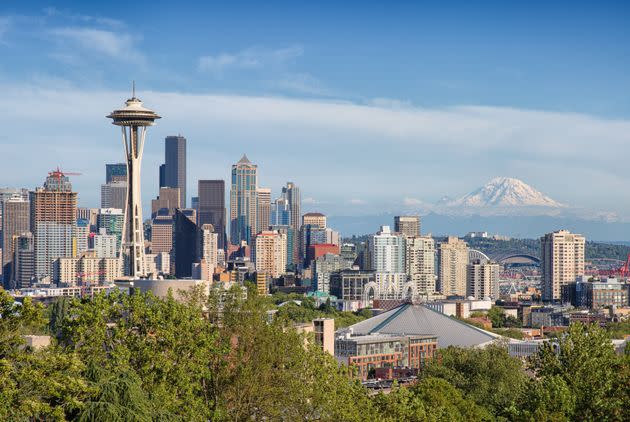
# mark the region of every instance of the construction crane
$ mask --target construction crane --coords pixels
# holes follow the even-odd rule
[[[59,183],[60,183],[62,177],[67,176],[78,176],[82,175],[82,173],[72,172],[66,172],[62,171],[58,166],[56,169],[48,173],[49,176],[52,177],[56,178]]]

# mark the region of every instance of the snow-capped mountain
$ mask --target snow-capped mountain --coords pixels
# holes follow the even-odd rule
[[[457,199],[450,201],[445,204],[448,207],[498,208],[531,207],[560,208],[565,206],[542,193],[529,185],[518,179],[506,177],[498,177],[491,180],[483,186]]]

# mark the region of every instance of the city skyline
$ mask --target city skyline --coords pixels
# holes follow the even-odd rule
[[[197,179],[228,179],[230,165],[245,153],[261,167],[260,186],[271,186],[274,198],[288,179],[302,187],[304,210],[321,209],[331,215],[355,215],[397,211],[407,203],[435,202],[445,195],[459,197],[496,176],[518,177],[559,201],[578,207],[628,214],[630,199],[609,192],[622,190],[630,180],[624,173],[625,154],[617,154],[630,139],[629,102],[622,93],[629,82],[625,73],[628,30],[622,23],[629,11],[626,5],[565,11],[555,5],[538,15],[518,6],[495,8],[483,19],[468,7],[458,7],[464,23],[458,36],[443,11],[409,5],[393,11],[402,24],[393,34],[370,33],[365,26],[378,20],[374,6],[360,12],[367,20],[337,48],[354,48],[365,40],[375,41],[347,59],[327,43],[315,18],[306,19],[289,7],[273,20],[292,16],[306,27],[300,31],[284,23],[277,37],[255,37],[260,27],[248,19],[235,25],[236,30],[250,24],[252,31],[233,40],[213,36],[223,25],[211,30],[194,19],[187,24],[212,41],[208,46],[194,44],[177,53],[178,74],[160,56],[142,50],[148,39],[164,39],[141,20],[133,34],[124,16],[105,16],[84,5],[62,4],[53,9],[35,5],[9,6],[0,11],[0,52],[15,58],[0,70],[0,85],[6,93],[1,100],[5,163],[1,175],[4,186],[36,187],[39,175],[56,166],[84,174],[72,180],[82,206],[96,206],[103,165],[122,161],[118,140],[101,124],[102,114],[128,94],[130,79],[137,78],[143,99],[168,116],[148,139],[144,161],[143,200],[145,207],[157,193],[157,169],[163,158],[163,138],[180,133],[188,139],[188,202],[194,194]],[[502,33],[511,24],[506,43],[512,50],[488,51],[483,42]],[[400,64],[403,57],[413,57],[406,67],[373,64],[381,54]],[[30,173],[17,172],[25,144],[29,146]],[[576,30],[591,24],[601,30],[584,41]],[[29,61],[16,55],[18,50],[35,53],[46,47],[51,51]],[[202,9],[213,22],[229,12],[222,9]],[[122,74],[120,64],[138,64],[135,75]],[[340,20],[354,12],[350,6],[336,9]],[[303,161],[326,162],[327,171],[322,173],[316,165],[305,166]],[[540,58],[553,56],[553,65],[540,69]],[[537,34],[529,33],[528,18],[536,17]],[[408,25],[410,16],[429,21],[426,25]],[[326,87],[322,90],[303,89],[314,80]],[[559,33],[553,23],[561,17],[567,33]],[[475,67],[469,62],[476,53],[486,65]],[[55,121],[61,115],[74,120],[72,127]],[[399,166],[384,165],[384,150]],[[387,54],[384,47],[396,41],[401,47]],[[581,189],[568,189],[560,174]],[[337,72],[332,72],[330,57],[337,57]],[[34,39],[32,34],[50,34],[49,39]],[[97,68],[111,70],[107,75],[95,73]],[[332,25],[338,36],[342,26]],[[254,6],[246,16],[259,12]],[[449,174],[439,172],[449,166]]]

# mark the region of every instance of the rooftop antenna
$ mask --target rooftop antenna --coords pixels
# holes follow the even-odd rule
[[[135,80],[133,80],[132,83],[132,98],[135,98]]]

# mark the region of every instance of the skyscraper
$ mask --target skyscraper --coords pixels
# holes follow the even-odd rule
[[[410,279],[414,284],[419,294],[425,295],[434,293],[436,289],[435,260],[435,243],[433,238],[427,237],[414,236],[405,238],[406,250],[405,268]]]
[[[103,228],[107,235],[112,235],[116,237],[116,247],[117,255],[119,257],[122,243],[124,215],[122,210],[113,208],[102,208],[97,215],[96,222],[96,229],[99,234]]]
[[[17,238],[15,244],[15,250],[13,266],[14,270],[14,276],[13,277],[16,288],[29,288],[34,280],[35,274],[34,240],[31,232],[23,232]]]
[[[466,242],[456,237],[449,236],[446,242],[439,244],[439,280],[441,293],[447,296],[466,296],[466,276],[468,260],[468,247]]]
[[[175,276],[179,278],[191,277],[192,271],[192,264],[197,261],[198,243],[198,228],[197,228],[195,211],[191,209],[176,209],[174,218],[173,241],[173,251],[175,266]]]
[[[293,227],[291,222],[292,222],[290,209],[288,201],[284,198],[278,198],[271,204],[270,217],[270,225],[284,225]]]
[[[292,182],[287,182],[287,186],[282,189],[282,197],[288,202],[291,215],[291,221],[290,225],[293,227],[295,232],[299,232],[301,225],[301,200],[300,191],[298,187]]]
[[[420,236],[420,216],[416,215],[409,215],[407,216],[395,216],[394,219],[395,232],[401,233],[406,236]]]
[[[250,245],[256,230],[258,222],[257,213],[257,191],[258,187],[257,180],[257,165],[250,162],[245,154],[238,162],[232,166],[231,177],[230,206],[230,219],[231,243],[237,245],[244,241]]]
[[[542,292],[542,299],[548,301],[556,301],[561,299],[561,287],[570,282],[574,282],[578,276],[584,275],[585,237],[579,234],[573,234],[566,230],[561,230],[547,234],[540,238],[541,246]]]
[[[254,260],[257,273],[263,273],[274,278],[280,277],[286,270],[286,250],[287,244],[285,235],[276,231],[271,231],[267,230],[261,232],[255,236],[254,251]]]
[[[218,249],[226,249],[226,218],[225,195],[225,180],[198,180],[198,186],[199,209],[198,212],[198,224],[200,227],[206,224],[212,224],[214,231],[218,236]]]
[[[302,221],[301,208],[301,200],[300,189],[292,182],[287,182],[287,185],[282,190],[282,196],[286,201],[289,207],[290,219],[289,225],[291,226],[296,237],[299,235]],[[299,242],[295,241],[293,251],[293,261],[298,262],[300,255],[300,246]]]
[[[127,167],[126,163],[116,163],[114,164],[106,164],[106,183],[109,183],[119,181],[127,182]]]
[[[396,233],[392,233],[389,226],[382,226],[379,232],[371,236],[369,244],[371,261],[371,269],[378,273],[405,273],[405,248],[404,237]]]
[[[499,275],[500,267],[498,263],[487,262],[477,259],[467,265],[467,296],[471,296],[480,300],[486,298],[498,299],[499,295]]]
[[[30,203],[20,195],[16,194],[0,204],[3,218],[1,226],[2,228],[2,268],[1,268],[5,283],[5,287],[11,287],[10,283],[12,276],[12,263],[15,250],[14,238],[20,235],[21,233],[30,231]]]
[[[199,250],[197,255],[200,260],[204,260],[210,271],[212,273],[217,265],[218,261],[218,234],[214,232],[214,227],[210,224],[204,224],[199,227]]]
[[[159,195],[156,199],[152,200],[151,206],[152,214],[152,219],[156,215],[159,210],[164,209],[168,210],[169,215],[174,215],[175,209],[179,208],[183,208],[181,200],[181,193],[179,188],[173,187],[161,187],[159,191]]]
[[[120,209],[124,211],[127,197],[127,181],[114,180],[105,184],[101,185],[101,208],[113,208]]]
[[[180,198],[181,208],[186,208],[187,201],[186,180],[186,138],[180,135],[178,136],[167,136],[165,139],[165,154],[164,183],[166,187],[179,188],[180,192]]]
[[[43,187],[31,193],[31,228],[34,234],[35,246],[35,276],[39,279],[53,276],[53,264],[56,259],[62,257],[73,257],[76,252],[73,248],[76,225],[77,203],[77,193],[72,191],[72,186],[67,176],[58,170],[50,172]]]
[[[125,263],[122,267],[126,270],[125,274],[135,279],[145,274],[146,267],[144,263],[144,229],[142,216],[141,195],[141,185],[140,172],[147,127],[152,126],[156,119],[161,118],[156,113],[144,107],[141,100],[135,97],[135,83],[131,99],[127,99],[125,108],[111,112],[107,117],[113,119],[112,124],[119,126],[122,131],[127,169],[127,197],[125,209],[125,216],[123,250],[121,257]]]
[[[258,211],[257,212],[258,221],[257,228],[257,233],[269,229],[270,222],[271,200],[271,189],[267,188],[259,188],[257,194]]]

